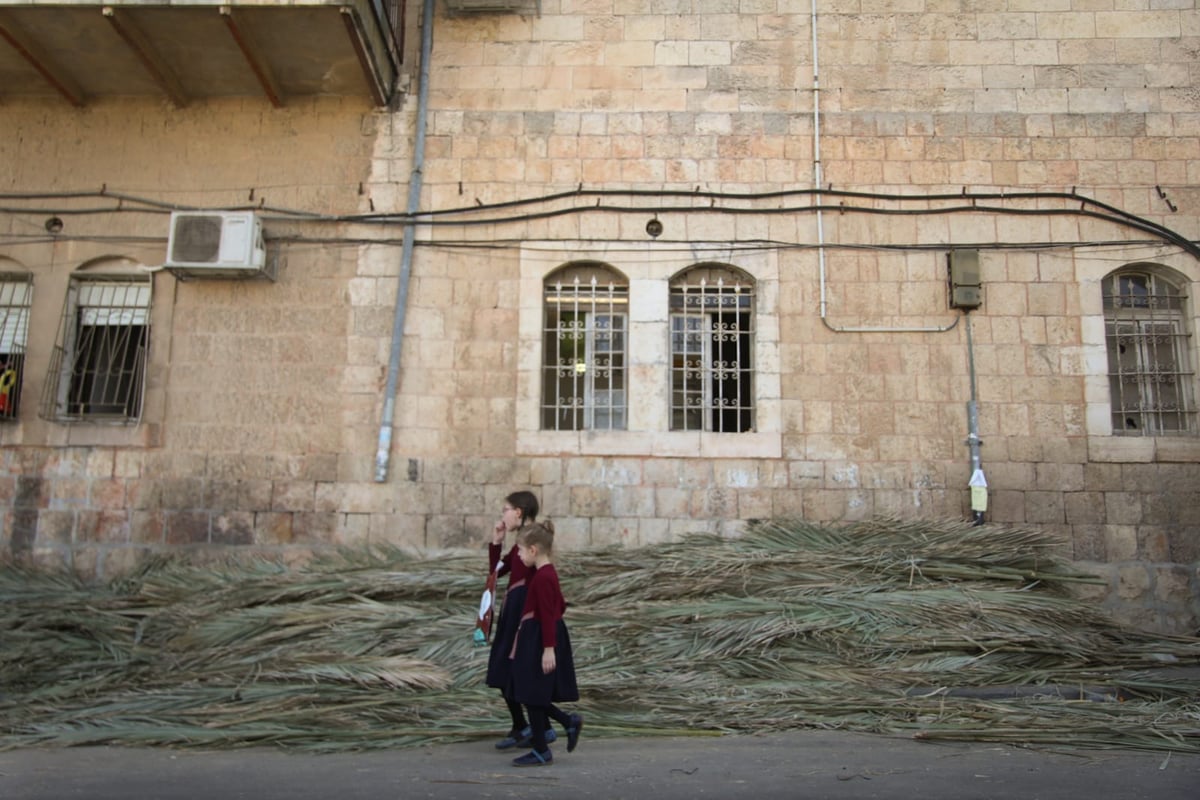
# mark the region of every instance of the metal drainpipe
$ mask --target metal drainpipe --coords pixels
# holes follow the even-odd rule
[[[967,405],[968,427],[967,443],[969,448],[971,467],[971,476],[968,484],[970,492],[972,516],[974,524],[978,526],[983,524],[988,500],[986,479],[981,466],[981,451],[982,441],[979,436],[979,425],[976,389],[976,376],[971,324],[969,312],[964,312],[968,355],[970,390],[970,399]]]
[[[415,237],[415,220],[411,217],[419,211],[425,153],[426,125],[434,11],[434,0],[424,0],[421,23],[422,31],[417,109],[413,163],[409,187],[407,211],[408,215],[403,233],[401,263],[396,296],[387,376],[375,464],[375,482],[385,482],[388,474],[398,380],[409,284],[411,272]]]

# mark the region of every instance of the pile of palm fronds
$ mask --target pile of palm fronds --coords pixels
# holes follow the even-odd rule
[[[1093,580],[1052,556],[1058,543],[1035,531],[994,526],[878,520],[836,528],[782,520],[757,524],[739,539],[697,536],[675,544],[561,554],[559,561],[585,712],[591,734],[711,734],[818,727],[948,738],[1200,752],[1200,679],[1162,672],[1162,664],[1200,666],[1200,639],[1150,636],[1118,628],[1062,590],[1070,583]],[[488,649],[473,646],[471,635],[486,566],[484,553],[417,554],[378,549],[324,555],[302,569],[262,562],[200,566],[159,559],[105,587],[88,586],[67,573],[0,567],[0,732],[6,745],[100,743],[236,746],[269,743],[322,750],[377,748],[495,736],[508,725],[498,692],[483,685]]]

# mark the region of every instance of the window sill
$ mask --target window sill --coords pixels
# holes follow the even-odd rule
[[[704,458],[779,458],[782,454],[782,439],[778,432],[755,432],[731,434],[669,432],[655,433],[632,431],[522,431],[517,436],[517,451],[519,455],[534,456],[559,455],[687,457]]]
[[[1200,438],[1192,437],[1138,437],[1116,436],[1093,436],[1088,438],[1088,456],[1090,461],[1101,463],[1143,463],[1200,462]]]

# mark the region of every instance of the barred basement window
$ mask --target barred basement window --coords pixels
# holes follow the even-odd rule
[[[62,421],[83,420],[136,422],[141,415],[148,344],[151,285],[148,279],[89,277],[71,279],[57,342],[52,353],[50,370],[43,394],[41,412],[45,418]]]
[[[628,300],[628,285],[625,278],[607,266],[596,262],[581,262],[562,267],[544,281],[544,308],[541,424],[543,430],[624,430],[627,425],[627,401],[626,340]]]
[[[671,431],[745,432],[755,430],[753,347],[754,343],[754,280],[742,272],[720,265],[703,265],[691,268],[672,280],[670,290],[671,357]]]
[[[32,277],[24,275],[0,274],[0,422],[15,420],[18,415],[23,377],[30,307],[32,296]]]
[[[1106,328],[1112,426],[1114,434],[1139,436],[1196,433],[1196,422],[1192,396],[1193,383],[1186,312],[1187,297],[1178,286],[1155,272],[1127,268],[1111,274],[1103,280],[1103,300]]]

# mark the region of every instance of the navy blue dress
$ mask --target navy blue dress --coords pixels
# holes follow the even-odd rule
[[[517,634],[511,665],[511,697],[521,704],[529,706],[546,706],[557,703],[575,701],[579,699],[573,655],[568,630],[561,616],[565,607],[557,574],[552,564],[547,564],[536,571],[528,583],[524,609]],[[542,669],[542,656],[544,647],[548,646],[547,637],[543,636],[543,624],[554,625],[553,641],[556,663],[556,670],[546,675]]]
[[[515,544],[504,559],[498,575],[502,576],[507,572],[509,576],[509,589],[500,604],[499,612],[493,627],[493,638],[485,681],[487,686],[507,691],[510,687],[510,655],[525,601],[528,578],[532,571],[524,565],[517,556],[517,549]],[[490,564],[493,570],[500,561],[499,554],[500,546],[495,546],[495,560]]]

